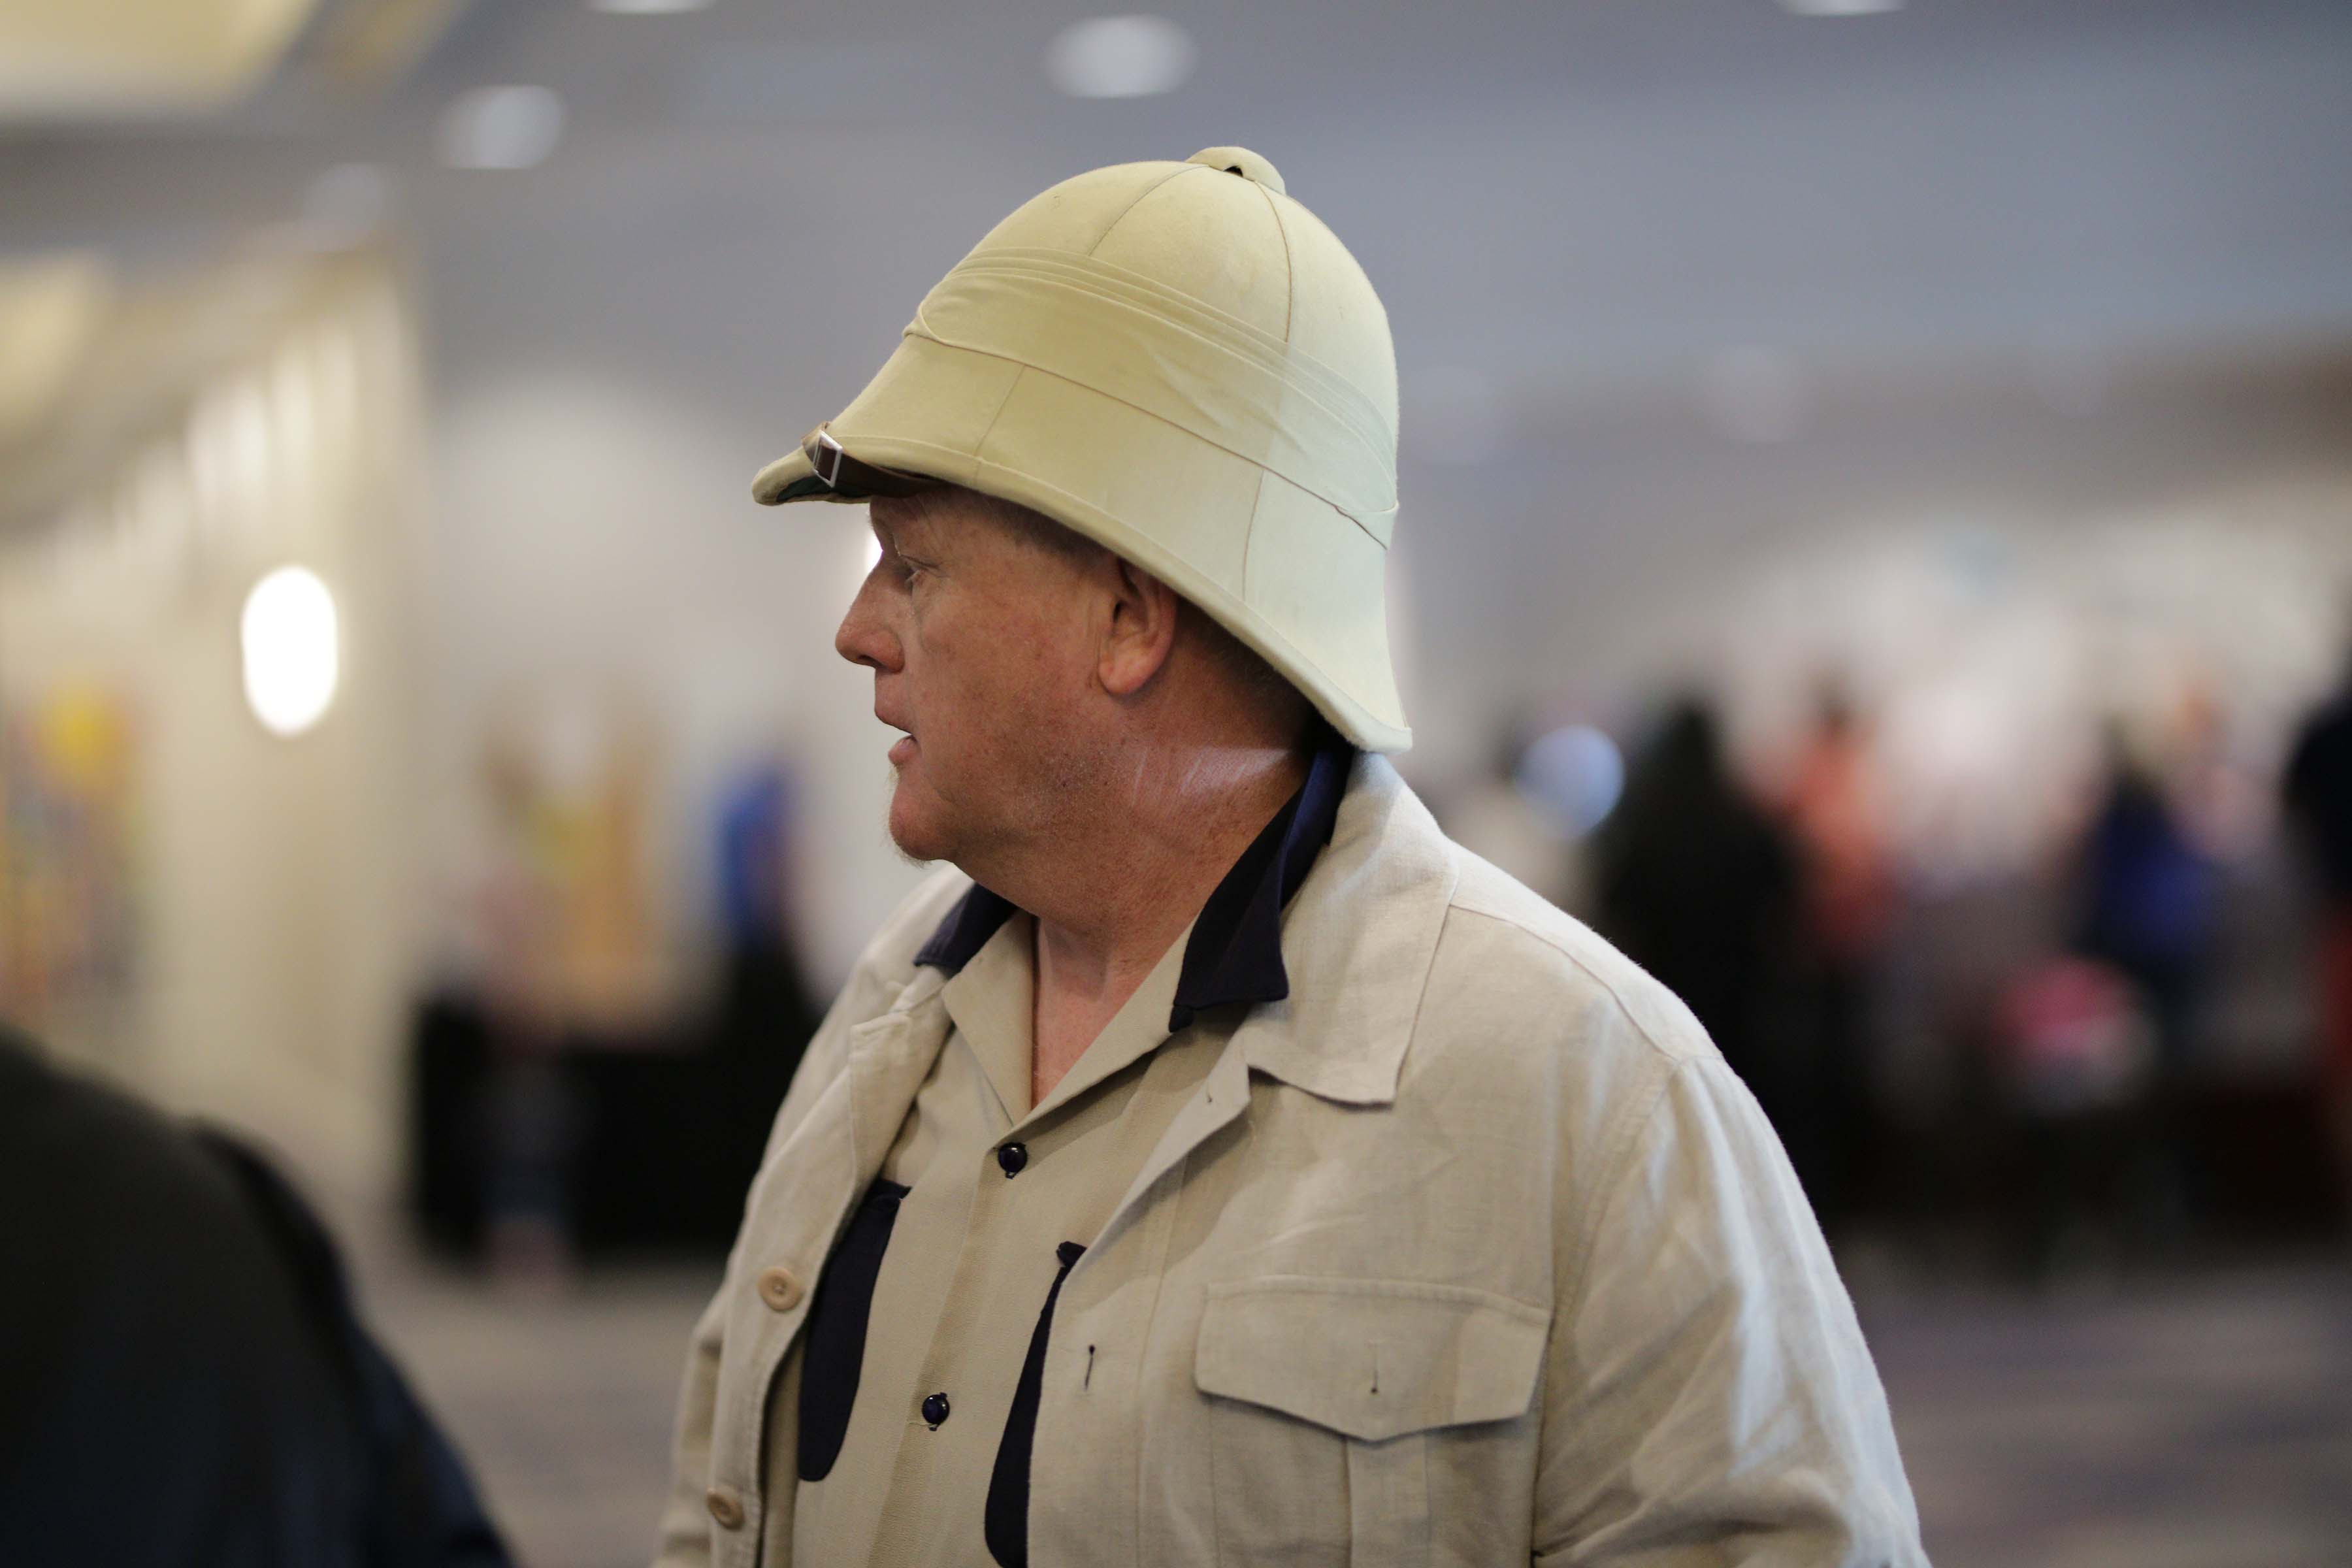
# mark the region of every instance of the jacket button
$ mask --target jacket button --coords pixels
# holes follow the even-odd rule
[[[711,1489],[706,1495],[706,1505],[714,1521],[723,1528],[730,1531],[740,1528],[746,1519],[741,1499],[730,1489],[720,1487]]]
[[[940,1392],[929,1394],[923,1401],[920,1409],[923,1419],[931,1429],[935,1430],[947,1420],[950,1413],[950,1403],[946,1394]]]
[[[788,1312],[797,1305],[803,1298],[803,1287],[793,1273],[780,1266],[768,1268],[758,1278],[757,1291],[764,1304],[777,1312]]]
[[[1008,1179],[1019,1173],[1026,1166],[1028,1152],[1024,1144],[1016,1142],[1001,1145],[997,1151],[997,1161],[1004,1174]]]

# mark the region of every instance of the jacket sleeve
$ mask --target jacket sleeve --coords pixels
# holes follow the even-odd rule
[[[1657,1568],[1720,1564],[1881,1568],[1927,1563],[1883,1389],[1847,1295],[1785,1155],[1749,1094],[1712,1050],[1669,1062],[1612,1131],[1618,1145],[1590,1220],[1562,1247],[1562,1288],[1548,1353],[1534,1538],[1537,1563]]]

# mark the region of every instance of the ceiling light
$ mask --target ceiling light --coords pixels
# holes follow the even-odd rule
[[[561,137],[564,117],[562,102],[551,89],[536,86],[500,86],[475,89],[460,96],[445,110],[439,124],[439,150],[444,163],[461,169],[517,170],[532,167],[549,157]]]
[[[611,15],[645,16],[685,14],[708,8],[711,0],[589,0],[590,9]]]
[[[1780,0],[1782,8],[1792,15],[1802,16],[1834,17],[1887,14],[1901,9],[1905,0]]]
[[[304,567],[286,566],[268,574],[251,591],[243,608],[241,626],[245,690],[254,716],[273,734],[289,738],[309,730],[323,716],[334,698],[340,673],[338,616],[333,597],[321,579]]]
[[[1097,17],[1074,24],[1058,33],[1047,49],[1046,74],[1059,89],[1073,97],[1099,99],[1150,96],[1172,91],[1190,76],[1196,59],[1196,48],[1186,31],[1169,19],[1150,14]]]

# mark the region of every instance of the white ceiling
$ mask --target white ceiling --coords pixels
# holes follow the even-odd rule
[[[1764,0],[1646,0],[1349,5],[1170,5],[1202,51],[1194,79],[1169,98],[1102,103],[1060,98],[1040,68],[1047,41],[1084,7],[1050,2],[957,8],[892,1],[819,11],[733,0],[688,16],[610,16],[569,0],[507,0],[466,10],[419,68],[387,96],[337,95],[297,63],[238,111],[172,127],[0,132],[0,247],[98,244],[133,254],[184,248],[299,207],[310,180],[353,158],[389,166],[425,243],[461,353],[506,320],[534,326],[532,303],[627,292],[662,342],[732,336],[718,300],[772,314],[786,277],[832,294],[814,338],[848,327],[859,357],[982,226],[1044,183],[1092,163],[1234,141],[1259,147],[1359,252],[1391,302],[1405,366],[1472,365],[1514,395],[1684,371],[1727,346],[1761,342],[1832,359],[1941,358],[2042,342],[2196,343],[2352,332],[2352,8],[2336,0],[2051,0],[2032,5],[1921,0],[1891,16],[1807,20]],[[514,176],[449,173],[433,163],[433,118],[461,90],[503,81],[552,87],[566,107],[566,139],[547,166]],[[525,279],[519,313],[498,295],[506,278]]]

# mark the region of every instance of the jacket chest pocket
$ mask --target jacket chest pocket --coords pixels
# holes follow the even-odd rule
[[[1218,1544],[1223,1561],[1364,1567],[1427,1563],[1430,1553],[1430,1444],[1444,1428],[1520,1417],[1532,1401],[1548,1331],[1548,1313],[1526,1303],[1470,1288],[1367,1279],[1277,1276],[1211,1283],[1195,1351],[1194,1383],[1208,1396]]]

